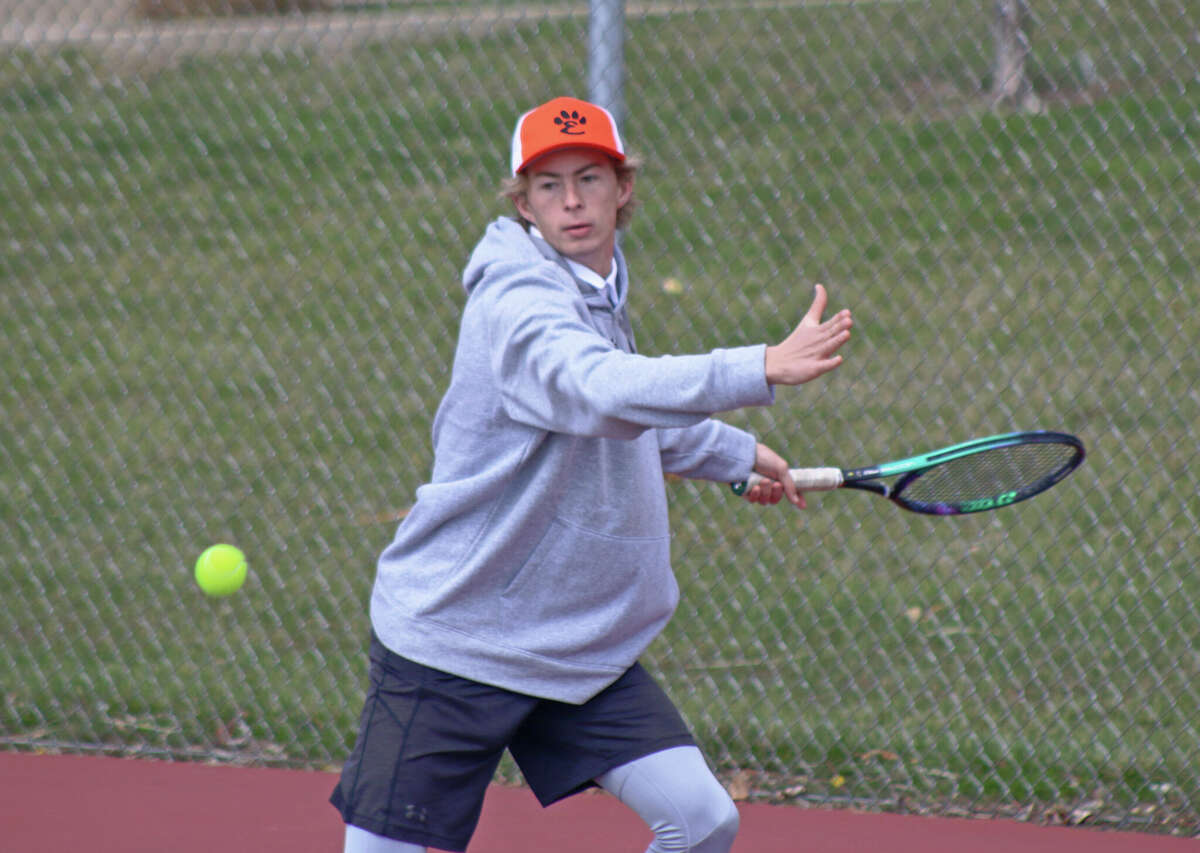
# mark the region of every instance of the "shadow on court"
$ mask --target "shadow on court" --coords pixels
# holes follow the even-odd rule
[[[326,800],[337,776],[322,772],[221,766],[88,756],[0,753],[0,848],[9,853],[61,853],[78,850],[93,853],[302,853],[341,850],[341,820]],[[1198,840],[1075,828],[1043,827],[1010,821],[920,817],[741,803],[742,825],[735,853],[849,853],[964,853],[1200,853]],[[639,853],[650,843],[650,833],[631,813],[606,794],[585,793],[544,810],[526,789],[493,786],[486,801],[482,822],[468,853]]]

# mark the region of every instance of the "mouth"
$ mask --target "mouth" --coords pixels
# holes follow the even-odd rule
[[[578,238],[587,236],[592,229],[592,225],[585,223],[563,227],[563,232],[570,237]]]

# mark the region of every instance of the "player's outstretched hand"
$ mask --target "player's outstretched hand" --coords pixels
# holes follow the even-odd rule
[[[798,508],[806,508],[806,503],[802,493],[797,490],[789,470],[789,464],[774,451],[760,442],[756,447],[755,472],[767,478],[746,491],[743,498],[753,503],[766,505],[778,503],[783,497]]]
[[[777,346],[767,346],[765,359],[766,377],[769,384],[797,385],[810,381],[836,368],[843,361],[837,350],[849,340],[853,322],[850,310],[843,309],[829,319],[822,322],[822,316],[829,300],[823,285],[818,284],[812,304],[802,320],[787,338]]]

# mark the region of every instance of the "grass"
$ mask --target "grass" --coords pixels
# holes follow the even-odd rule
[[[728,415],[798,460],[868,463],[987,433],[1037,426],[1078,431],[1090,446],[1087,466],[1053,493],[997,514],[926,521],[859,494],[817,496],[804,516],[743,506],[714,485],[671,482],[676,567],[685,595],[678,617],[648,655],[723,773],[754,772],[775,794],[972,809],[1049,808],[1099,797],[1123,825],[1196,823],[1200,615],[1194,494],[1200,368],[1189,323],[1198,306],[1200,84],[1185,51],[1186,12],[1157,2],[1065,3],[1037,26],[1031,72],[1047,109],[1040,115],[994,113],[987,106],[987,21],[963,4],[936,2],[694,14],[630,21],[628,136],[649,157],[627,250],[639,280],[634,304],[643,352],[685,352],[783,337],[821,280],[859,322],[846,366],[819,387],[781,392],[774,408]],[[456,281],[467,252],[492,216],[512,118],[523,105],[583,86],[583,20],[547,20],[475,40],[462,36],[374,46],[334,59],[302,54],[187,60],[176,68],[129,76],[84,51],[0,56],[0,293],[5,382],[0,386],[5,660],[0,726],[7,743],[331,766],[342,760],[356,724],[372,563],[429,468],[429,418],[446,383],[462,297]],[[199,597],[188,572],[200,549],[230,540],[250,551],[253,575],[243,595],[217,602]],[[1097,78],[1080,78],[1081,54],[1091,57]]]

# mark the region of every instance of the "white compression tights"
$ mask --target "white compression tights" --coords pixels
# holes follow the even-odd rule
[[[425,853],[426,847],[392,839],[371,833],[353,825],[347,825],[344,848],[344,853]]]
[[[697,747],[686,746],[668,749],[644,757],[609,771],[595,780],[599,785],[637,813],[656,835],[646,853],[729,853],[738,828],[739,819],[735,804],[710,771]],[[424,847],[379,836],[353,826],[347,826],[344,853],[424,853]],[[568,843],[563,849],[572,849]]]
[[[646,853],[728,853],[739,826],[739,816],[735,805],[721,784],[713,775],[696,747],[688,746],[663,750],[614,769],[596,779],[598,784],[636,812],[656,834]]]

